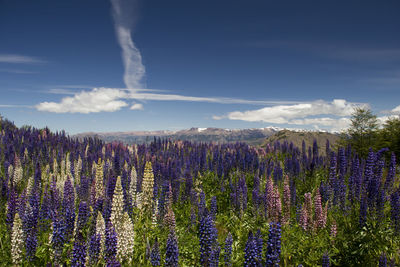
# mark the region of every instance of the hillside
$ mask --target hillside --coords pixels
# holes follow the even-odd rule
[[[266,146],[268,144],[272,144],[277,141],[283,142],[286,141],[289,143],[291,142],[297,147],[301,148],[303,140],[305,141],[306,147],[312,146],[315,138],[320,148],[320,153],[325,153],[325,148],[326,140],[330,140],[329,141],[332,147],[340,138],[338,134],[331,133],[325,132],[303,131],[282,130],[268,137],[262,146]]]

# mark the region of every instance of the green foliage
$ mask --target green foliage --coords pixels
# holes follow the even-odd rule
[[[378,126],[377,115],[372,114],[371,110],[364,108],[356,108],[352,115],[350,128],[347,130],[346,134],[347,138],[346,143],[351,145],[353,149],[355,149],[363,158],[367,155],[369,147],[375,146],[376,137]]]
[[[377,146],[380,147],[385,147],[390,148],[390,151],[392,151],[396,154],[396,158],[400,158],[400,118],[396,117],[393,117],[388,119],[383,126],[383,128],[378,131],[378,137]]]

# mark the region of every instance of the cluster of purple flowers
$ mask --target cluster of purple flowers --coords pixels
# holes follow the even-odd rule
[[[359,222],[362,227],[370,217],[383,221],[388,214],[384,209],[390,205],[390,220],[396,232],[400,233],[400,203],[396,177],[396,159],[392,153],[386,174],[383,150],[376,153],[370,149],[366,161],[359,158],[351,151],[351,147],[340,148],[336,154],[326,142],[326,157],[320,154],[316,141],[307,149],[304,142],[301,151],[291,143],[278,141],[264,148],[255,148],[243,143],[227,144],[195,143],[156,139],[152,143],[132,146],[115,143],[106,144],[95,138],[86,138],[80,141],[66,136],[64,132],[52,133],[47,129],[18,129],[10,123],[3,122],[0,134],[0,160],[1,164],[0,197],[7,207],[6,220],[7,227],[11,232],[16,212],[21,217],[25,248],[26,260],[34,261],[38,243],[38,237],[52,227],[50,237],[54,262],[60,265],[65,264],[67,254],[73,266],[102,263],[114,266],[119,264],[116,257],[119,243],[117,234],[124,226],[111,225],[112,202],[115,196],[117,177],[121,177],[123,201],[121,212],[128,212],[130,220],[134,216],[133,210],[139,208],[143,191],[152,192],[151,199],[155,227],[160,227],[166,213],[171,230],[165,245],[165,255],[161,256],[157,240],[148,255],[153,266],[177,266],[179,261],[178,238],[174,229],[176,225],[172,207],[177,204],[189,204],[191,212],[190,217],[191,231],[198,225],[200,263],[204,266],[218,266],[221,252],[215,222],[221,218],[217,214],[227,205],[237,215],[242,216],[250,214],[266,222],[271,222],[265,250],[265,260],[262,259],[264,242],[260,232],[250,233],[246,244],[244,265],[249,266],[278,266],[280,261],[281,224],[286,226],[296,222],[291,217],[295,206],[303,207],[297,221],[307,230],[323,228],[327,222],[326,207],[342,209],[355,208],[359,213]],[[307,195],[304,201],[301,195],[297,200],[296,186],[304,180],[299,174],[316,172],[320,167],[324,172],[328,167],[329,177],[323,177],[318,189]],[[231,198],[222,200],[217,192],[210,193],[202,184],[202,176],[214,171],[216,188]],[[231,263],[233,238],[230,233],[226,238],[223,253],[224,262],[228,267]],[[93,228],[94,214],[100,212],[106,226],[100,234]],[[154,181],[143,182],[145,174],[154,175]],[[329,256],[324,254],[323,266],[329,266]],[[314,204],[310,201],[314,194]]]

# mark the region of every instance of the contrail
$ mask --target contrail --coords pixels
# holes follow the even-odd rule
[[[118,42],[120,44],[122,51],[121,53],[125,71],[124,74],[124,83],[128,89],[136,89],[143,88],[141,82],[145,74],[145,68],[142,62],[142,57],[140,52],[132,40],[131,32],[134,25],[134,20],[135,16],[134,12],[137,5],[136,0],[111,0],[114,25]]]

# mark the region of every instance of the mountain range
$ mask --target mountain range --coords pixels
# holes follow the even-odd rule
[[[202,128],[193,128],[176,131],[169,131],[165,130],[155,131],[142,131],[120,132],[104,132],[100,133],[92,132],[87,132],[74,135],[79,138],[89,137],[97,137],[107,142],[120,141],[129,144],[133,144],[148,143],[154,140],[154,137],[164,138],[174,140],[180,140],[196,142],[213,142],[217,143],[238,142],[245,142],[251,145],[261,145],[279,140],[282,141],[286,138],[289,142],[293,142],[297,146],[301,145],[302,139],[305,139],[306,143],[311,143],[315,137],[320,145],[328,139],[330,139],[331,143],[337,140],[338,136],[335,134],[324,132],[297,130],[290,130],[273,127],[267,127],[263,128],[241,129]]]

